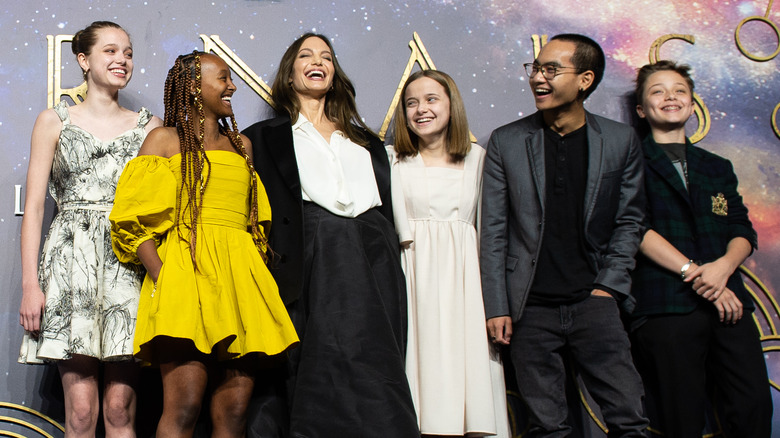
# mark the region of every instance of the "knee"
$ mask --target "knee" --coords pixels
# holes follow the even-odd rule
[[[74,435],[87,434],[94,430],[96,425],[98,413],[98,407],[89,401],[87,400],[77,400],[71,403],[71,411],[66,414],[66,421],[68,429],[74,433]]]
[[[182,397],[181,399],[177,400],[174,406],[163,408],[168,410],[170,417],[174,424],[180,429],[185,430],[194,427],[197,422],[201,408],[201,399],[194,397]]]
[[[212,409],[212,420],[216,428],[231,431],[237,434],[241,434],[245,428],[246,424],[246,417],[248,406],[248,402],[241,402],[235,400],[230,403],[224,403]]]
[[[107,427],[116,428],[125,428],[133,424],[134,417],[134,412],[132,412],[131,400],[115,399],[104,401],[103,412],[104,420]]]

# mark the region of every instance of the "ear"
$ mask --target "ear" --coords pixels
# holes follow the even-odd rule
[[[79,53],[77,56],[77,61],[79,65],[84,73],[84,74],[86,78],[86,72],[90,71],[89,70],[89,63],[87,57],[84,53]]]
[[[646,118],[646,114],[645,113],[642,105],[638,104],[637,103],[636,110],[636,111],[639,117],[643,119]]]
[[[579,89],[584,91],[589,89],[593,84],[595,76],[592,70],[588,70],[579,74]]]

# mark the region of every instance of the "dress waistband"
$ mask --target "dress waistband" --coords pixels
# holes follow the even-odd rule
[[[58,205],[58,209],[61,211],[76,210],[89,210],[96,211],[109,212],[112,210],[113,204],[112,202],[107,202],[75,201],[67,201],[69,202],[64,202]]]

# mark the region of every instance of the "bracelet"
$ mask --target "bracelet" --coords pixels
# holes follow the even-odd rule
[[[682,280],[685,280],[687,271],[694,262],[693,260],[688,260],[688,262],[683,265],[680,270],[680,273]]]

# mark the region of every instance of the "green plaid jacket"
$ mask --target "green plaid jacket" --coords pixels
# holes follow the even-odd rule
[[[686,138],[686,155],[689,184],[689,190],[685,189],[684,182],[663,150],[648,135],[643,144],[645,163],[645,186],[647,198],[646,229],[653,229],[689,258],[699,263],[711,262],[725,254],[728,243],[736,237],[745,237],[757,250],[757,236],[748,217],[748,212],[737,189],[738,183],[731,161],[692,145]],[[637,304],[633,315],[637,317],[650,315],[691,312],[703,299],[693,292],[690,285],[682,282],[680,274],[662,268],[638,253],[636,269],[633,273],[633,291]],[[729,278],[727,285],[739,298],[746,309],[752,310],[754,306],[738,271]]]

